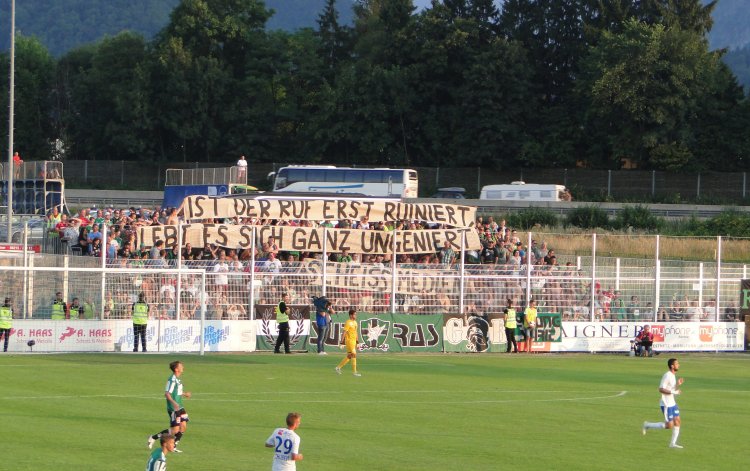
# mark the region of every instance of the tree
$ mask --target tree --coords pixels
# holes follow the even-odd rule
[[[16,35],[15,86],[14,149],[18,150],[26,159],[45,160],[50,154],[49,136],[52,130],[52,121],[50,117],[50,91],[55,71],[55,61],[38,39]],[[5,92],[0,99],[0,105],[4,110],[8,110],[9,98],[7,92],[9,85],[7,74],[2,74],[0,85]],[[2,54],[0,65],[4,71],[9,71],[9,54]],[[1,146],[7,151],[7,139]],[[7,120],[5,128],[7,131]]]
[[[150,90],[149,63],[150,57],[145,39],[137,33],[124,32],[110,38],[106,38],[96,45],[72,51],[60,60],[60,71],[55,89],[57,125],[58,136],[66,145],[69,158],[97,160],[128,160],[149,159],[153,157],[153,127]]]
[[[320,50],[318,54],[324,62],[326,69],[326,78],[331,81],[341,63],[349,59],[350,51],[350,28],[344,26],[339,23],[339,15],[336,9],[336,0],[326,0],[326,4],[317,21],[318,26],[317,35],[320,40]]]
[[[706,95],[713,91],[710,87],[711,77],[715,76],[719,64],[717,56],[709,53],[705,39],[695,32],[644,23],[633,19],[626,22],[624,31],[620,34],[605,32],[597,46],[593,48],[584,63],[584,72],[578,84],[581,95],[588,98],[587,132],[596,139],[605,141],[611,150],[610,157],[615,164],[622,158],[629,158],[646,168],[677,170],[686,168],[693,160],[694,137],[690,123],[701,110],[700,106]]]
[[[698,171],[710,169],[724,171],[745,171],[750,169],[750,135],[747,131],[750,127],[750,102],[744,96],[741,86],[737,83],[737,79],[725,64],[719,62],[713,73],[705,78],[709,92],[703,95],[700,102],[700,112],[694,115],[690,123],[695,135],[694,157],[690,167]],[[722,52],[715,52],[711,54],[717,58],[721,57]]]
[[[618,33],[623,32],[629,19],[635,19],[649,25],[661,25],[693,32],[704,37],[711,29],[713,25],[712,13],[716,6],[718,0],[713,0],[705,2],[701,0],[619,0],[597,1],[589,8],[589,13],[586,17],[587,23],[594,35],[590,38],[592,42],[596,42],[596,37],[607,31]]]
[[[271,50],[264,26],[271,14],[258,0],[183,0],[170,16],[170,23],[160,34],[155,45],[156,63],[154,72],[155,84],[154,97],[159,110],[158,133],[162,158],[177,158],[181,160],[236,160],[236,154],[253,152],[253,157],[264,159],[268,152],[268,137],[274,134],[277,91],[274,76],[281,67],[278,51]]]
[[[532,99],[528,105],[531,109],[526,124],[530,135],[519,155],[519,159],[524,166],[550,165],[555,166],[574,166],[582,145],[580,128],[581,114],[580,106],[574,93],[574,85],[579,73],[580,62],[587,52],[588,44],[585,32],[585,19],[594,12],[594,0],[508,0],[504,3],[501,18],[502,33],[511,41],[519,42],[527,52],[529,62],[533,70],[533,75],[530,81],[531,92],[536,99]]]
[[[343,67],[336,80],[333,105],[326,107],[326,121],[334,128],[325,133],[335,139],[330,147],[353,153],[366,161],[383,165],[411,165],[410,145],[414,130],[410,118],[415,100],[414,88],[416,43],[413,15],[414,7],[411,0],[360,0],[355,6],[354,44],[353,49],[357,60]],[[336,155],[335,159],[342,159],[344,155]]]

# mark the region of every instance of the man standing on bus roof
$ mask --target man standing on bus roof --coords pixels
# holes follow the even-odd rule
[[[238,168],[238,177],[241,179],[245,178],[246,174],[247,166],[247,162],[244,155],[241,155],[239,160],[237,161],[236,165]]]

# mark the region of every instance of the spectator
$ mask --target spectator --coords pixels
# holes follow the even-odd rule
[[[725,309],[721,320],[728,322],[736,322],[738,319],[738,311],[736,302],[730,302]]]
[[[213,268],[214,275],[215,295],[227,295],[228,291],[229,279],[228,281],[229,266],[226,260],[226,256],[224,250],[219,250],[219,258]]]
[[[337,261],[340,263],[352,263],[353,260],[351,256],[349,255],[348,250],[344,249],[339,256]]]
[[[619,321],[628,321],[629,319],[627,309],[622,298],[619,290],[615,290],[612,297],[610,302],[611,306],[612,319]]]
[[[636,349],[636,354],[639,356],[644,357],[648,356],[649,357],[653,356],[652,346],[654,339],[654,334],[650,330],[650,325],[645,325],[641,331],[637,334],[635,343]]]
[[[102,255],[102,249],[101,238],[98,238],[93,240],[93,241],[88,247],[89,250],[88,255],[95,257],[101,257]]]
[[[162,249],[164,245],[164,243],[162,240],[158,240],[150,250],[149,253],[149,258],[153,260],[155,260],[159,258],[159,254]]]
[[[639,322],[641,317],[640,314],[639,298],[634,294],[631,298],[630,302],[627,307],[627,311],[628,319],[626,320],[633,322]]]
[[[446,267],[450,267],[454,262],[456,258],[456,253],[452,248],[450,242],[446,240],[443,245],[443,248],[439,251],[438,255],[440,259],[440,263]]]
[[[281,262],[276,258],[276,254],[274,252],[270,252],[267,259],[263,263],[262,268],[263,266],[263,271],[274,274],[278,274],[281,270],[282,266]]]
[[[685,320],[696,322],[702,321],[703,315],[703,310],[699,305],[698,300],[688,301],[689,308],[688,306]]]
[[[21,172],[23,163],[24,163],[21,157],[17,151],[13,154],[14,179],[20,179],[21,177]]]
[[[240,183],[243,183],[245,181],[247,168],[248,163],[247,162],[244,155],[241,155],[239,159],[236,164],[238,168],[238,178],[240,179]]]

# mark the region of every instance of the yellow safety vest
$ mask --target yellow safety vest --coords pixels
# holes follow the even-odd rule
[[[138,302],[133,305],[132,323],[138,325],[146,325],[148,321],[148,304]]]
[[[536,325],[537,317],[537,309],[535,308],[528,307],[525,311],[525,317],[524,319],[525,327],[529,327],[532,324]]]
[[[280,309],[280,304],[282,303],[280,303],[276,306],[275,310],[277,323],[282,323],[287,322],[289,321],[289,317],[286,313],[282,313]]]
[[[72,304],[69,308],[69,317],[71,320],[74,319],[79,319],[80,315],[80,313],[82,310],[82,306],[78,305],[79,306],[72,306]]]
[[[65,320],[65,305],[64,301],[54,301],[52,305],[52,309],[51,320]]]
[[[12,326],[12,309],[8,306],[0,306],[0,329],[10,329]]]
[[[516,311],[512,308],[508,308],[505,320],[505,328],[510,328],[515,329],[517,325],[516,315]]]
[[[92,303],[88,303],[88,302],[83,304],[83,317],[86,319],[93,319],[94,317],[94,313],[95,305]]]

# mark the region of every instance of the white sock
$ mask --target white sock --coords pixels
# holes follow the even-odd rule
[[[645,428],[650,429],[663,429],[666,427],[665,426],[664,422],[646,422],[644,425]]]
[[[675,426],[672,430],[672,435],[670,445],[675,445],[680,432],[680,428],[679,426]]]

